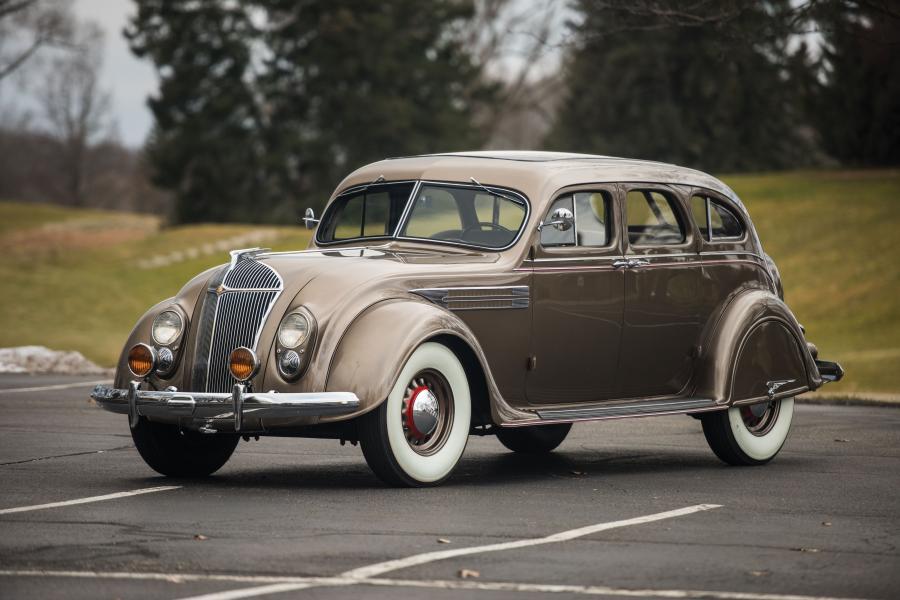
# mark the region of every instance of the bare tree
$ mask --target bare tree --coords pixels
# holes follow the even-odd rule
[[[498,83],[498,100],[485,108],[485,114],[478,116],[492,146],[536,147],[548,129],[561,75],[551,64],[560,55],[562,26],[561,17],[564,4],[558,0],[536,0],[525,2],[514,0],[477,0],[474,18],[460,34],[461,41],[472,53],[473,61],[484,69],[485,77]]]
[[[59,0],[0,0],[0,80],[12,74],[44,47],[69,47],[74,33],[74,21],[69,3]]]
[[[44,84],[39,95],[39,101],[51,135],[58,141],[60,167],[64,175],[64,194],[70,204],[79,205],[85,204],[85,191],[89,152],[91,147],[109,134],[112,125],[110,117],[110,96],[100,86],[99,75],[102,58],[103,34],[97,26],[90,24],[82,28],[74,49],[55,59],[51,65]]]

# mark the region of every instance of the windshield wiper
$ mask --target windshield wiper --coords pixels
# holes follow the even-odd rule
[[[517,204],[523,204],[522,200],[505,195],[495,190],[490,189],[482,184],[473,177],[470,177],[470,181],[492,196],[500,197],[513,202]]]
[[[360,190],[358,191],[364,192],[371,186],[386,180],[383,174],[381,174],[374,180],[368,183]]]

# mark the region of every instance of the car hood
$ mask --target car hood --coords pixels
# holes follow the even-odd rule
[[[284,280],[285,296],[295,296],[302,291],[304,297],[312,296],[311,300],[318,302],[320,298],[332,304],[342,296],[358,294],[362,289],[372,286],[397,286],[399,282],[428,281],[447,274],[495,270],[500,257],[499,253],[486,253],[469,251],[451,252],[382,246],[378,247],[319,249],[294,252],[259,254],[255,259],[273,268]]]

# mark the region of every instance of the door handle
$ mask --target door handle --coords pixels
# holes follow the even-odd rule
[[[613,261],[612,266],[616,269],[621,269],[628,268],[632,265],[630,260],[620,260]]]
[[[632,268],[649,265],[651,261],[644,259],[631,259],[627,262],[631,263],[628,266]]]

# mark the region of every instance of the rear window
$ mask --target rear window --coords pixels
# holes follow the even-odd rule
[[[628,236],[630,245],[669,245],[682,243],[686,240],[685,229],[675,205],[674,200],[662,192],[654,190],[632,190],[627,193],[626,200],[626,212]]]
[[[691,201],[691,210],[703,238],[708,241],[719,239],[730,239],[741,238],[744,234],[744,228],[740,220],[732,210],[721,202],[706,196],[694,195]]]

